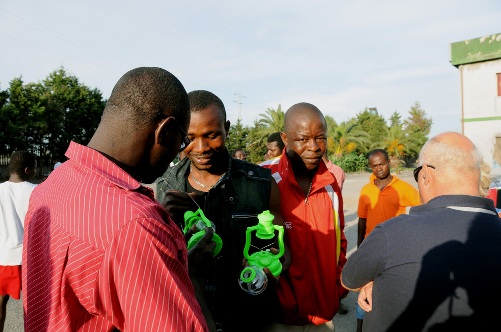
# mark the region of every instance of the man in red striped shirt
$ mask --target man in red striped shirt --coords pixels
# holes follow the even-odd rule
[[[161,68],[137,68],[128,72],[117,82],[107,103],[100,124],[87,147],[72,141],[66,153],[68,160],[59,167],[33,192],[25,224],[22,279],[25,331],[207,331],[208,327],[196,298],[188,273],[188,260],[185,242],[182,233],[155,199],[152,190],[140,184],[151,183],[162,174],[186,142],[186,131],[190,118],[189,105],[186,90],[175,76]]]

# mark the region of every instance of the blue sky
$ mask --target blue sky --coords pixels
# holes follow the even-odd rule
[[[387,120],[395,110],[406,118],[411,106],[417,101],[433,120],[432,135],[448,130],[461,131],[459,70],[450,64],[449,44],[453,42],[501,33],[501,0],[492,0],[350,1],[148,1],[68,1],[0,0],[0,89],[6,89],[13,78],[21,76],[26,83],[42,81],[48,74],[62,66],[87,86],[99,89],[107,99],[115,83],[128,70],[141,66],[158,66],[170,71],[179,78],[187,90],[204,89],[214,92],[224,101],[230,122],[235,123],[240,112],[244,125],[250,125],[269,108],[281,106],[284,111],[297,102],[310,102],[339,122],[348,120],[366,107],[376,107]]]

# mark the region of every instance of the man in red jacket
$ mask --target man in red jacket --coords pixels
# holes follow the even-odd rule
[[[282,307],[282,318],[280,324],[275,324],[269,331],[291,330],[291,325],[306,327],[311,331],[334,331],[333,319],[339,307],[340,299],[347,295],[347,290],[342,287],[339,280],[342,269],[346,261],[346,251],[347,243],[344,232],[343,202],[339,185],[322,160],[326,147],[327,132],[325,119],[319,108],[307,103],[299,103],[291,107],[285,114],[285,128],[281,135],[286,148],[281,157],[263,162],[261,166],[271,169],[281,194],[281,211],[286,227],[286,238],[291,254],[292,262],[288,271],[282,274],[278,287],[278,291]]]

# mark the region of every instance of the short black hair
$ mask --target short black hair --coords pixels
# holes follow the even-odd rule
[[[25,178],[25,168],[35,168],[36,164],[36,159],[35,155],[29,152],[24,150],[20,150],[13,153],[10,158],[8,167],[10,174],[16,174],[22,178]]]
[[[373,156],[380,153],[383,154],[386,160],[389,161],[389,157],[387,151],[383,149],[375,149],[371,151],[370,151],[367,156],[367,160],[368,160]]]
[[[282,150],[284,149],[284,145],[285,146],[281,137],[281,132],[274,132],[268,136],[267,143],[276,142],[281,151]]]
[[[130,123],[135,126],[151,124],[159,120],[159,118],[173,115],[180,124],[188,124],[189,120],[189,103],[187,94],[181,82],[171,73],[161,68],[155,67],[140,67],[131,70],[124,74],[115,85],[104,110],[103,117],[118,125],[122,125],[125,123]]]
[[[220,98],[213,93],[209,91],[203,90],[195,90],[188,93],[190,108],[191,113],[196,113],[210,106],[210,105],[215,104],[219,109],[219,113],[222,118],[223,122],[226,122],[226,111],[223,103]]]

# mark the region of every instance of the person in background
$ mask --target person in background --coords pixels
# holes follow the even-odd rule
[[[237,159],[244,160],[246,160],[246,153],[241,149],[237,149],[234,151],[232,156]]]
[[[492,200],[480,196],[481,155],[469,138],[456,132],[446,132],[431,138],[423,147],[418,158],[419,166],[413,171],[423,205],[410,208],[409,215],[403,214],[378,225],[350,257],[342,273],[342,282],[349,290],[360,291],[358,302],[367,313],[364,324],[364,330],[371,331],[485,331],[492,330],[501,309],[501,285],[499,281],[501,277],[501,220],[497,214]]]
[[[344,170],[339,166],[335,164],[329,159],[327,153],[327,149],[322,158],[325,163],[327,168],[333,175],[335,177],[338,184],[342,192],[344,182],[346,176]],[[344,299],[341,299],[338,311],[339,314],[344,315],[348,313],[348,308],[344,305],[343,300]]]
[[[333,163],[330,160],[327,155],[327,151],[326,151],[322,158],[324,161],[328,169],[335,177],[341,190],[343,189],[343,185],[346,177],[344,170],[339,166]]]
[[[219,331],[229,332],[238,331],[260,331],[279,318],[280,307],[275,285],[278,280],[265,267],[268,277],[268,285],[264,293],[254,296],[249,295],[239,288],[238,280],[243,269],[242,262],[247,228],[258,224],[257,215],[268,209],[274,216],[274,223],[284,226],[280,212],[280,194],[270,171],[253,164],[231,157],[225,145],[230,126],[223,102],[214,94],[205,90],[196,90],[188,93],[191,112],[191,120],[188,131],[188,136],[191,142],[185,151],[186,157],[173,167],[168,169],[157,182],[156,197],[166,208],[181,229],[184,225],[184,215],[186,211],[195,211],[200,208],[206,217],[214,223],[216,232],[221,237],[223,245],[208,273],[206,286],[205,299]],[[290,262],[286,248],[282,265],[284,271],[288,269]],[[274,243],[254,246],[253,242],[253,249],[260,251],[273,247]]]
[[[482,159],[481,168],[480,188],[480,192],[481,196],[486,197],[489,195],[489,191],[492,181],[491,173],[491,169],[489,165],[483,160]]]
[[[194,275],[191,262],[213,256],[211,252],[203,250],[211,240],[212,232],[208,231],[199,246],[187,252],[184,236],[155,198],[152,190],[141,183],[153,183],[165,170],[174,158],[189,142],[185,133],[190,120],[189,105],[187,94],[181,82],[167,70],[154,67],[141,67],[129,71],[118,80],[106,104],[100,123],[87,146],[72,142],[65,154],[69,159],[64,163],[33,191],[26,219],[26,230],[24,238],[22,279],[25,332],[62,331],[209,331],[195,293],[197,286],[192,284],[188,270],[188,258],[190,262],[190,273]]]
[[[404,213],[406,213],[407,207],[415,206],[420,204],[419,192],[410,184],[390,173],[390,162],[386,150],[382,149],[375,149],[368,153],[368,164],[372,171],[368,184],[363,186],[360,193],[358,205],[358,236],[357,247],[359,247],[364,240],[377,225],[384,222],[389,219]],[[357,325],[357,332],[361,332],[365,313],[358,304],[356,309]]]
[[[36,160],[35,155],[27,151],[16,151],[11,155],[8,166],[10,176],[8,180],[0,184],[0,332],[3,331],[6,317],[7,303],[10,297],[19,300],[21,288],[21,274],[22,252],[24,229],[24,221],[28,208],[29,199],[33,190],[37,186],[30,182],[34,177],[36,170]]]
[[[284,144],[281,137],[281,133],[279,132],[274,132],[268,136],[266,145],[267,149],[267,158],[266,160],[275,158],[281,156],[285,145]]]
[[[272,175],[277,181],[281,196],[281,212],[286,225],[286,239],[291,252],[291,264],[289,270],[281,275],[278,289],[282,310],[281,321],[271,326],[267,331],[334,331],[333,319],[338,310],[340,301],[348,292],[340,283],[340,273],[346,261],[347,242],[344,233],[344,224],[343,203],[341,191],[334,177],[329,171],[322,159],[326,149],[327,131],[324,115],[316,106],[308,103],[298,103],[289,108],[285,115],[285,128],[281,135],[285,148],[282,156],[262,163],[262,167],[271,169]]]

